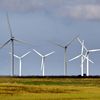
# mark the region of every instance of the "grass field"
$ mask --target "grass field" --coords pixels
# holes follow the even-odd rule
[[[0,100],[100,100],[100,78],[16,78],[4,77],[0,77]]]

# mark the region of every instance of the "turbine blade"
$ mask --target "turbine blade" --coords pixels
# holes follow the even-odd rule
[[[82,46],[83,46],[86,51],[88,51],[86,47],[84,45],[79,38],[79,36],[77,39]]]
[[[14,58],[15,57],[19,59],[20,57],[14,54]]]
[[[81,54],[69,60],[70,61],[72,61],[82,56],[81,55]]]
[[[7,45],[10,41],[9,39],[8,41],[3,44],[0,48],[0,49]]]
[[[57,43],[55,43],[56,45],[62,48],[63,48],[65,47]]]
[[[52,52],[47,54],[44,56],[46,57],[54,53],[55,51]]]
[[[43,55],[39,53],[39,52],[34,49],[32,50],[35,51],[39,56],[43,57]]]
[[[86,59],[90,61],[88,62],[94,63],[94,62],[86,57],[87,56],[81,55]]]
[[[6,13],[7,21],[8,26],[11,38],[13,37],[12,32],[12,31],[9,19],[8,13]]]
[[[20,57],[23,58],[28,55],[31,51],[30,51],[26,53],[22,56]]]
[[[81,50],[81,54],[83,54],[84,50],[83,44],[84,45],[84,39],[82,42],[83,46],[82,44]]]
[[[62,45],[55,42],[49,41],[54,44],[55,44],[55,45],[60,47],[63,48],[65,47],[63,46]]]
[[[89,52],[95,52],[100,51],[100,49],[96,49],[92,50],[89,50]]]
[[[79,37],[79,35],[78,35],[75,37],[70,41],[68,43],[66,46],[67,46],[71,45],[73,41]]]
[[[14,58],[15,57],[19,59],[20,57],[14,54]],[[8,54],[13,54],[11,52]]]
[[[85,54],[85,57],[89,56],[88,55],[87,51]],[[83,61],[83,63],[85,59],[84,57]],[[82,53],[82,55],[83,55],[83,54]]]
[[[16,39],[14,39],[15,41],[20,43],[29,45],[34,46],[32,44],[25,41],[20,40]]]

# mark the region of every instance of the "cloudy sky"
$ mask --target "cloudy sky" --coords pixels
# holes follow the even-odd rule
[[[0,35],[1,33],[0,40],[0,46],[4,43],[10,38],[8,24],[7,26],[6,12],[8,12],[13,34],[17,39],[25,41],[32,44],[33,45],[28,45],[19,43],[15,43],[15,54],[19,55],[20,56],[30,50],[32,51],[33,48],[43,54],[46,54],[50,52],[55,51],[55,54],[49,56],[46,60],[45,74],[48,75],[63,75],[63,59],[64,53],[63,55],[64,50],[63,49],[58,47],[51,43],[49,42],[51,41],[59,43],[63,45],[65,45],[74,37],[79,34],[80,34],[80,38],[81,40],[85,39],[85,46],[89,49],[93,49],[100,48],[100,44],[99,46],[100,41],[99,36],[100,38],[100,0],[0,0]],[[22,74],[25,75],[41,75],[40,65],[41,61],[41,57],[40,57],[36,54],[33,52],[23,59],[22,60]],[[0,65],[1,69],[0,71],[0,75],[10,75],[10,69],[11,71],[10,62],[10,54],[9,56],[10,48],[10,44],[8,44],[5,48],[1,49],[0,58]],[[91,53],[90,58],[93,62],[94,60],[94,64],[90,64],[90,74],[93,75],[100,75],[100,52]],[[68,75],[79,75],[80,73],[80,59],[78,59],[68,64]],[[68,59],[69,59],[78,55],[81,51],[81,46],[76,40],[68,49]],[[15,58],[15,74],[18,75],[19,60]],[[84,74],[86,71],[86,63],[84,63]]]

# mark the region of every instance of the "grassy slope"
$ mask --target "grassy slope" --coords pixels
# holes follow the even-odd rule
[[[100,100],[100,78],[67,78],[0,78],[0,100],[68,100]]]

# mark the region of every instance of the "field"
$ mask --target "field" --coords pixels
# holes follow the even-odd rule
[[[0,100],[100,100],[100,78],[35,78],[37,77],[29,78],[20,78],[14,77],[16,78],[6,77],[0,77]]]

